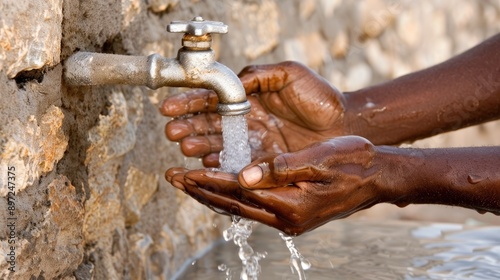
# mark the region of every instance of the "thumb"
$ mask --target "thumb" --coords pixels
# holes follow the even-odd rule
[[[239,174],[238,179],[241,186],[248,189],[261,189],[279,187],[302,181],[314,181],[317,175],[321,174],[316,166],[315,152],[308,150],[302,150],[294,153],[286,153],[275,156],[268,157],[255,161],[243,169]]]

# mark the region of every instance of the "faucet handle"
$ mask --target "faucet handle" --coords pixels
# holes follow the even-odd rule
[[[172,21],[167,27],[167,32],[178,33],[184,33],[196,36],[200,36],[205,35],[211,33],[218,33],[222,34],[228,32],[228,26],[222,22],[208,21],[204,20],[201,16],[197,16],[190,21]]]

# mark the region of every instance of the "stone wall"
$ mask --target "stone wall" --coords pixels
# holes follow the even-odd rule
[[[158,53],[167,57],[174,57],[180,44],[180,34],[166,34],[165,27],[171,20],[190,19],[195,15],[229,24],[230,33],[215,37],[214,45],[220,61],[237,72],[247,64],[295,60],[305,63],[343,90],[352,90],[385,80],[438,63],[500,31],[500,1],[422,1],[258,0],[235,1],[121,0],[80,1],[74,0],[3,0],[0,4],[0,182],[0,278],[25,279],[170,279],[186,260],[218,238],[228,221],[170,187],[162,177],[168,167],[187,164],[176,145],[167,141],[163,135],[166,118],[159,116],[158,107],[163,97],[183,89],[164,88],[155,91],[142,87],[121,86],[67,87],[62,79],[64,60],[78,50],[135,55]],[[499,122],[483,125],[417,142],[416,146],[432,146],[500,144]],[[15,211],[8,211],[8,186],[15,190]],[[15,273],[10,273],[8,260],[12,244],[15,248]],[[199,162],[187,161],[191,167],[199,166]],[[10,218],[15,218],[15,229],[11,229]]]

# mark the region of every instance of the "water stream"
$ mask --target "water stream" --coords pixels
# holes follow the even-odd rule
[[[223,145],[223,150],[220,157],[221,169],[226,172],[237,173],[244,167],[251,162],[251,149],[248,140],[248,130],[246,120],[244,116],[222,116]],[[240,275],[240,279],[245,280],[257,280],[261,270],[259,263],[260,260],[266,257],[267,252],[257,252],[249,245],[248,240],[252,232],[252,227],[255,222],[238,216],[233,216],[230,228],[226,229],[223,234],[225,240],[228,241],[232,240],[239,248],[238,255],[242,264],[242,270]],[[280,234],[291,254],[290,263],[292,270],[298,274],[299,280],[306,280],[304,271],[311,266],[307,261],[298,251],[295,247],[292,237],[286,236],[281,233]],[[224,263],[218,266],[219,271],[225,271],[227,280],[231,279],[231,271]]]
[[[248,143],[248,130],[246,120],[242,114],[238,116],[222,116],[223,145],[223,150],[220,155],[221,169],[226,172],[233,173],[238,173],[240,170],[251,162],[251,149]],[[242,270],[240,275],[240,279],[245,280],[257,280],[260,272],[259,260],[265,257],[265,253],[255,252],[252,247],[248,244],[248,239],[252,232],[253,221],[236,216],[233,216],[231,226],[223,232],[224,239],[228,241],[232,240],[239,248],[238,255],[242,264]],[[230,271],[226,271],[226,279],[230,279]],[[224,270],[220,264],[218,270]]]

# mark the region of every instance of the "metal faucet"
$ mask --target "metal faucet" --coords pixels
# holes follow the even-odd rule
[[[228,27],[223,22],[206,21],[199,16],[190,21],[172,21],[167,27],[167,32],[185,33],[182,39],[182,46],[179,50],[176,58],[165,58],[157,54],[146,56],[133,56],[83,52],[78,52],[69,57],[65,64],[65,80],[67,84],[76,86],[114,84],[144,85],[152,89],[156,89],[163,86],[201,88],[211,89],[217,93],[219,101],[217,109],[221,115],[241,115],[250,112],[250,104],[247,99],[245,91],[237,75],[226,66],[215,61],[215,54],[211,47],[211,33],[227,33]]]

